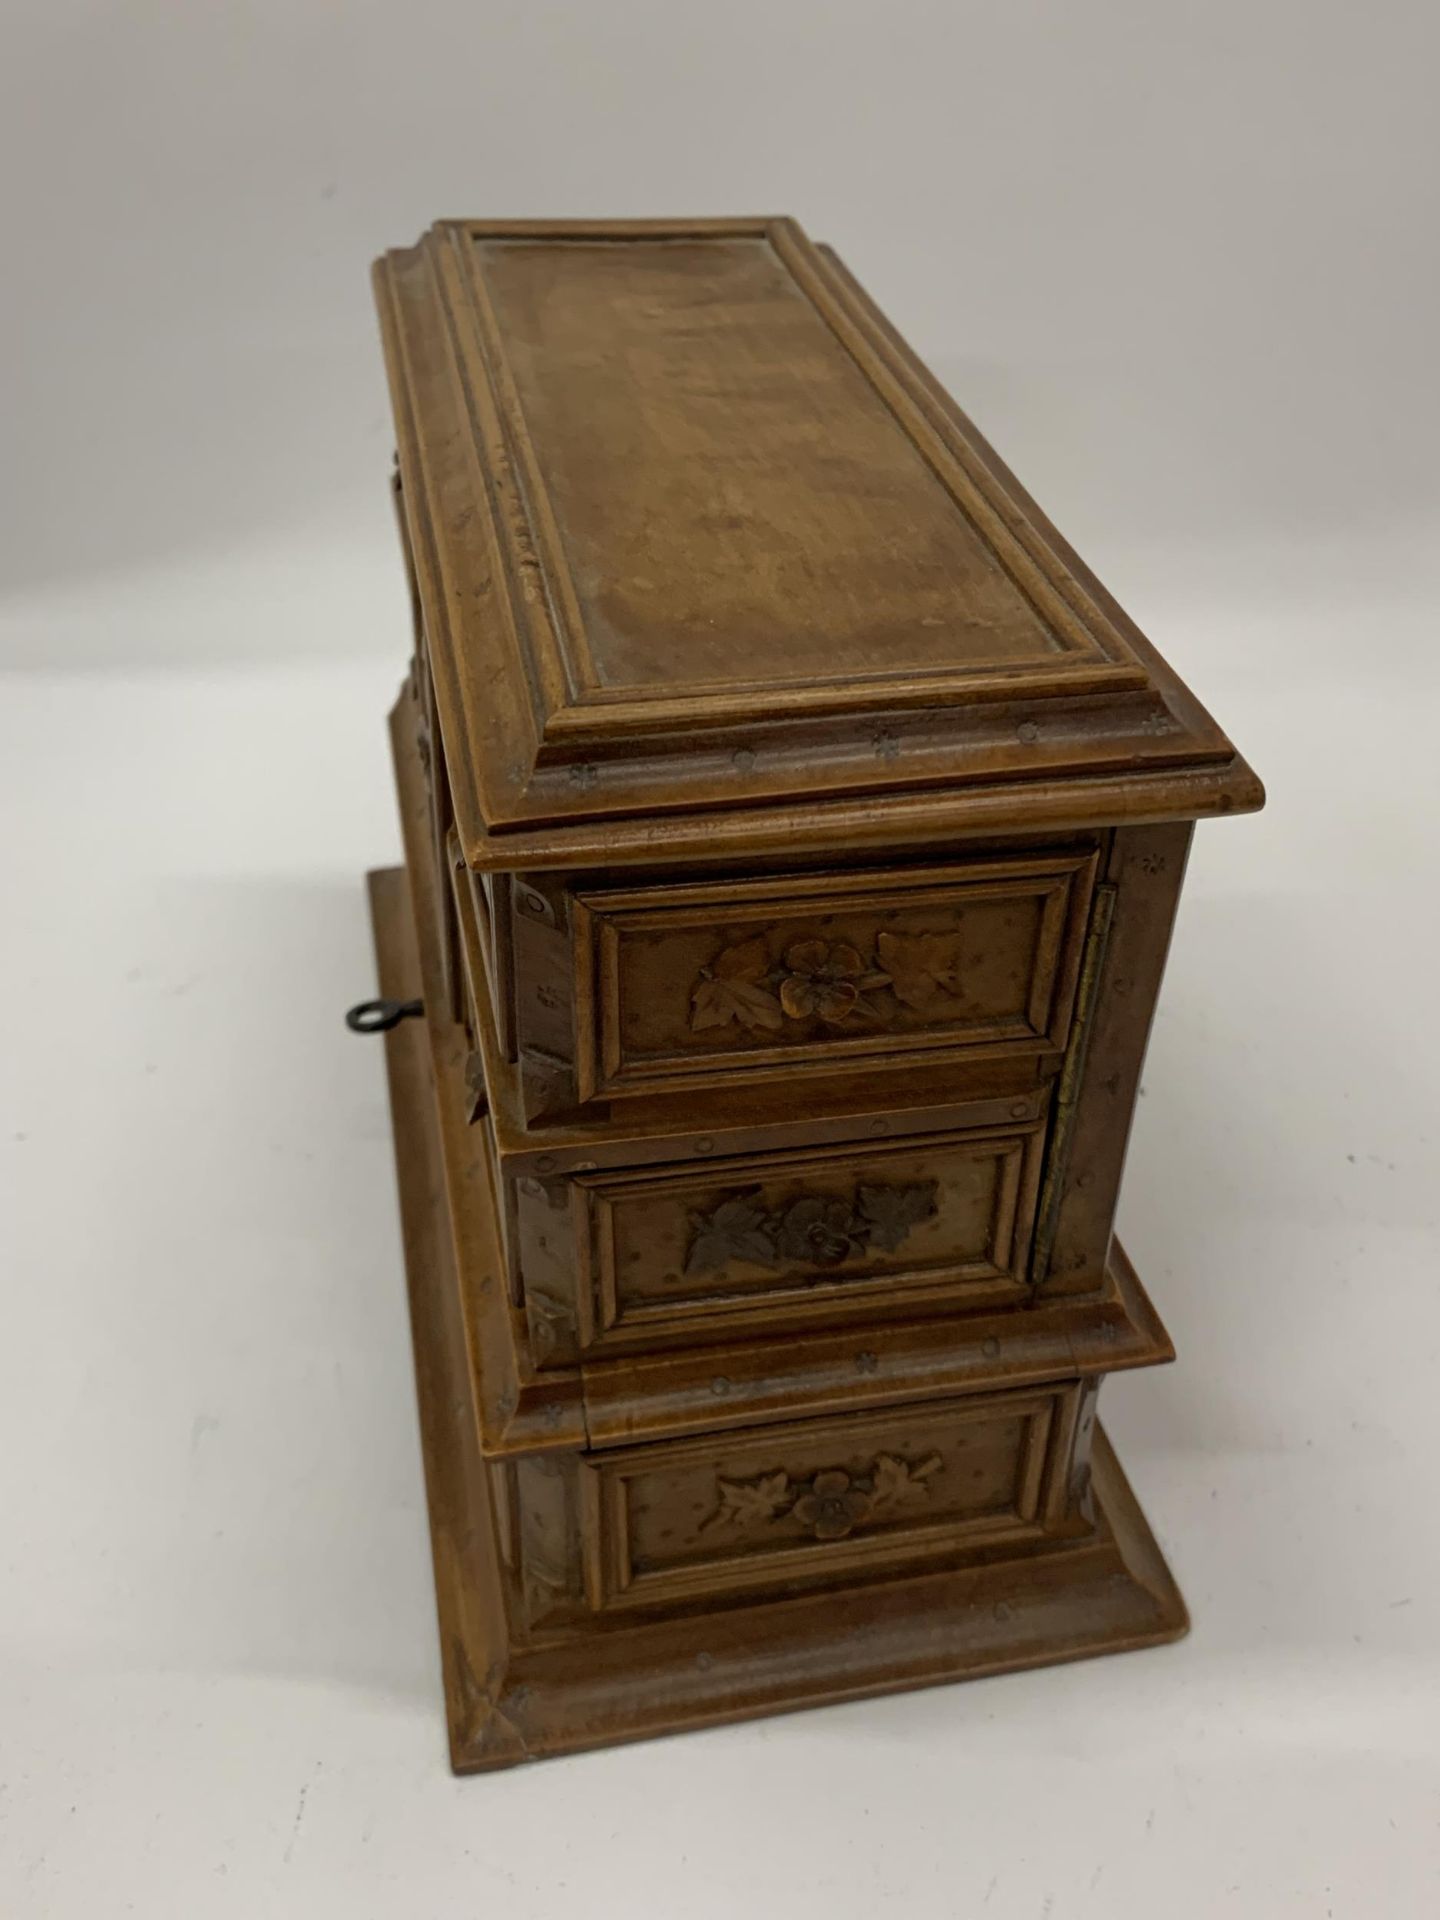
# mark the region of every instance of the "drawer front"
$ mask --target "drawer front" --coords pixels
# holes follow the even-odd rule
[[[897,1572],[1042,1537],[1063,1513],[1065,1468],[1078,1408],[1078,1386],[1068,1383],[1031,1392],[991,1395],[874,1415],[851,1415],[706,1440],[635,1448],[588,1461],[581,1493],[589,1506],[587,1587],[592,1608],[617,1609],[674,1604]]]
[[[580,1099],[703,1086],[761,1075],[807,1076],[863,1067],[931,1064],[984,1053],[1059,1050],[1065,1045],[1096,855],[1071,852],[913,871],[695,885],[580,895],[572,912],[576,961],[576,1075]]]
[[[1003,1128],[965,1128],[924,1137],[578,1176],[570,1186],[569,1207],[580,1349],[604,1352],[760,1335],[784,1327],[977,1309],[1023,1298],[1044,1135],[1043,1117]]]

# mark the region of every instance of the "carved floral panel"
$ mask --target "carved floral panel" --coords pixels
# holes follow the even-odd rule
[[[872,954],[866,954],[850,942],[810,939],[794,942],[774,958],[763,935],[724,946],[701,972],[691,992],[691,1027],[696,1033],[733,1023],[754,1033],[781,1033],[788,1023],[817,1019],[831,1029],[885,1022],[888,1010],[873,996],[882,989],[902,1005],[919,1012],[961,997],[962,935],[956,931],[906,934],[878,931]]]
[[[690,1276],[715,1273],[735,1260],[773,1269],[789,1266],[840,1267],[873,1247],[891,1253],[901,1248],[915,1228],[936,1215],[936,1180],[904,1185],[858,1185],[850,1196],[802,1192],[776,1208],[767,1207],[756,1188],[723,1199],[707,1213],[692,1216],[692,1232],[684,1272]]]
[[[772,1156],[760,1154],[680,1168],[639,1169],[581,1177],[585,1214],[576,1223],[576,1262],[589,1286],[595,1339],[601,1342],[719,1337],[732,1314],[824,1321],[831,1312],[848,1320],[869,1302],[885,1317],[911,1301],[958,1313],[1025,1292],[1029,1231],[1043,1150],[1044,1122],[1038,1110],[1008,1127],[990,1126]]]
[[[748,1480],[716,1479],[718,1506],[705,1525],[758,1526],[788,1518],[822,1541],[844,1538],[858,1526],[925,1503],[930,1493],[929,1481],[943,1466],[940,1454],[933,1452],[916,1461],[897,1454],[879,1453],[867,1467],[854,1474],[838,1468],[825,1469],[798,1483],[783,1469]]]
[[[617,1452],[600,1462],[605,1604],[640,1605],[773,1587],[793,1591],[796,1580],[848,1577],[853,1569],[926,1565],[979,1545],[1034,1533],[1046,1494],[1047,1475],[1062,1473],[1067,1456],[1049,1446],[1056,1411],[1071,1388],[969,1395],[942,1404],[879,1409],[784,1425],[762,1432],[711,1436]]]

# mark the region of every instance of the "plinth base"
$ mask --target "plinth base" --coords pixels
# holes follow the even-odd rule
[[[452,1760],[464,1772],[784,1711],[1156,1644],[1182,1636],[1188,1624],[1183,1602],[1103,1432],[1094,1442],[1092,1488],[1096,1525],[1090,1537],[991,1563],[622,1626],[607,1621],[521,1646],[512,1638],[476,1418],[476,1386],[463,1318],[447,1207],[427,1032],[421,1021],[404,1021],[386,1039]],[[420,969],[405,875],[396,868],[369,877],[382,995],[404,1001],[421,995]]]

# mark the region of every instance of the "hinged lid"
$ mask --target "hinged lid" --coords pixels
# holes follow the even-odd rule
[[[1112,602],[835,260],[787,220],[529,223],[440,222],[417,248],[386,255],[376,273],[398,429],[403,495],[460,834],[475,866],[712,856],[843,832],[867,840],[1190,815],[1259,805],[1261,788],[1213,722]]]

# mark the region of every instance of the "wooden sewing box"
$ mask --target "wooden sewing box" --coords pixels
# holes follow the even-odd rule
[[[394,485],[414,611],[413,665],[390,722],[406,863],[369,881],[383,997],[424,1007],[386,1036],[453,1766],[464,1772],[711,1723],[1166,1641],[1186,1630],[1184,1605],[1095,1416],[1105,1375],[1170,1360],[1172,1345],[1112,1231],[1128,1133],[1194,820],[1259,807],[1263,790],[1241,757],[839,263],[789,219],[443,223],[375,268],[399,450]]]

